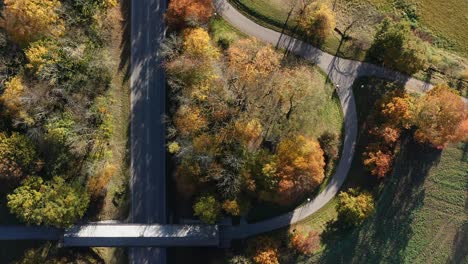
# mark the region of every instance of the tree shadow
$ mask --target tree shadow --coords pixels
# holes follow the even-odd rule
[[[441,151],[422,146],[406,138],[402,150],[396,161],[394,170],[391,176],[387,179],[379,200],[376,204],[376,213],[361,226],[351,231],[340,229],[340,225],[331,224],[322,241],[328,246],[321,258],[321,263],[402,263],[407,245],[412,236],[412,225],[414,212],[423,205],[425,194],[425,189],[423,185],[431,167],[439,162]]]
[[[123,34],[120,45],[121,52],[120,56],[119,71],[122,71],[124,74],[123,83],[130,79],[130,68],[131,46],[131,0],[120,0],[120,11],[123,19],[121,23],[122,30]]]
[[[467,259],[468,253],[468,222],[466,222],[458,229],[453,242],[452,249],[452,256],[447,260],[447,264],[452,263],[462,263]]]

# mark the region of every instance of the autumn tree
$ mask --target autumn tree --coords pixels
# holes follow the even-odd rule
[[[457,134],[457,130],[465,119],[466,115],[466,106],[462,99],[457,92],[446,85],[438,85],[424,95],[418,102],[414,120],[417,129],[415,132],[415,139],[422,143],[428,143],[437,148],[443,148],[449,143],[458,140]]]
[[[45,37],[59,36],[64,30],[63,22],[60,18],[57,12],[61,8],[61,4],[59,0],[5,0],[4,18],[0,20],[0,26],[6,29],[15,41],[24,45],[32,41]]]
[[[89,179],[87,187],[91,200],[95,201],[101,197],[105,196],[106,187],[110,180],[117,170],[117,169],[116,165],[106,164],[101,170],[100,172]]]
[[[211,195],[206,195],[208,196],[204,196],[200,197],[193,207],[194,211],[194,215],[199,217],[202,222],[209,224],[214,224],[219,218],[221,214],[221,206],[220,204],[215,197]]]
[[[211,0],[172,0],[169,4],[168,8],[165,15],[166,20],[171,27],[179,28],[188,25],[199,25],[205,23],[210,19],[213,14],[213,4]]]
[[[255,39],[250,38],[248,39],[242,39],[232,44],[228,50],[229,68],[233,74],[239,78],[244,85],[253,85],[263,81],[273,73],[279,69],[280,63],[280,55],[269,45],[265,46]]]
[[[37,169],[37,153],[34,145],[31,140],[23,135],[17,133],[13,133],[9,136],[4,133],[0,133],[0,179],[5,185],[12,186],[16,185],[22,178],[33,172]]]
[[[240,140],[243,143],[251,150],[256,149],[261,142],[262,132],[263,132],[263,128],[259,120],[254,118],[250,120],[237,120],[234,124],[237,136]]]
[[[310,255],[316,252],[316,251],[320,249],[320,235],[318,232],[314,231],[309,231],[306,235],[302,234],[299,232],[295,232],[291,234],[290,240],[291,246],[301,254]]]
[[[370,171],[372,175],[379,177],[377,178],[382,178],[391,170],[393,162],[393,154],[389,151],[373,150],[373,148],[368,149],[363,155],[365,157],[363,162],[365,167]]]
[[[333,31],[336,25],[335,16],[332,10],[328,6],[324,4],[319,4],[313,3],[307,5],[300,9],[299,13],[297,17],[297,23],[300,28],[309,36],[321,40],[323,40],[330,35]]]
[[[31,224],[39,225],[43,224],[48,226],[63,227],[69,227],[84,215],[89,203],[89,198],[84,188],[71,185],[65,182],[64,178],[55,177],[50,181],[45,182],[41,177],[32,176],[25,180],[21,186],[15,189],[13,193],[7,196],[9,209],[14,214],[22,221]]]
[[[349,225],[354,226],[362,224],[365,219],[371,215],[374,211],[374,203],[372,195],[366,192],[360,192],[354,189],[350,189],[346,192],[341,192],[338,196],[338,202],[336,206],[338,213],[338,219]]]
[[[398,127],[408,129],[411,127],[414,110],[415,107],[414,98],[404,91],[398,91],[394,92],[391,92],[384,96],[380,105],[381,113],[386,124],[394,127]]]
[[[323,151],[320,147],[318,141],[299,135],[295,135],[283,139],[278,145],[276,155],[276,160],[268,164],[264,168],[266,174],[273,174],[279,179],[278,188],[278,195],[276,201],[283,204],[288,204],[294,201],[298,198],[313,190],[321,184],[324,179],[324,168],[325,164]]]
[[[184,135],[194,134],[204,128],[206,128],[208,123],[206,119],[202,114],[201,110],[195,106],[181,106],[177,112],[174,118],[174,122],[176,127],[181,134]]]
[[[6,113],[13,117],[17,120],[28,124],[32,122],[32,120],[24,108],[23,101],[26,89],[26,87],[21,76],[14,76],[10,81],[6,82],[4,91],[2,95],[0,95],[0,101],[5,107]]]
[[[188,29],[184,31],[184,39],[183,48],[186,55],[197,58],[203,57],[204,58],[215,59],[219,58],[221,54],[217,48],[212,43],[211,38],[206,30],[202,28],[198,27],[199,28]]]
[[[424,44],[413,35],[408,24],[403,22],[396,23],[386,18],[382,23],[378,31],[375,36],[373,44],[368,53],[369,57],[378,63],[381,63],[385,66],[399,70],[409,74],[413,74],[423,69],[427,63],[426,52]]]
[[[249,246],[248,250],[252,252],[254,263],[259,264],[279,264],[279,243],[272,238],[267,236],[261,236],[256,238],[249,242]]]

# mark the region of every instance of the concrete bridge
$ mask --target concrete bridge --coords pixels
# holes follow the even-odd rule
[[[216,247],[220,246],[219,226],[215,225],[163,225],[153,224],[149,225],[137,224],[126,224],[118,223],[116,224],[99,224],[77,225],[67,229],[61,229],[45,227],[25,226],[0,226],[0,241],[27,240],[43,240],[60,241],[64,247],[172,247],[197,246]]]

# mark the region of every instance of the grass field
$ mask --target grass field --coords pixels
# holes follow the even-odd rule
[[[307,260],[303,263],[448,263],[466,263],[467,259],[466,238],[466,233],[468,218],[465,212],[465,204],[467,199],[468,161],[466,154],[468,143],[451,146],[442,152],[426,149],[409,142],[403,150],[398,159],[392,176],[387,182],[380,198],[377,203],[377,210],[373,217],[362,226],[347,234],[343,232],[327,244],[326,250],[319,255]]]

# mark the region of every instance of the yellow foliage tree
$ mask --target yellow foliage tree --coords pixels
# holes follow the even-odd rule
[[[9,113],[17,113],[21,108],[21,97],[23,96],[25,88],[24,87],[21,77],[17,76],[14,76],[9,82],[6,82],[5,89],[4,93],[1,95],[0,99],[3,104],[7,109]]]
[[[411,125],[411,121],[413,117],[414,107],[414,103],[413,98],[408,93],[399,91],[400,92],[391,93],[384,98],[381,105],[382,110],[382,114],[385,118],[387,123],[393,126],[398,127],[402,127],[408,129]]]
[[[335,17],[333,12],[327,5],[323,4],[318,4],[314,3],[303,7],[298,15],[298,25],[307,35],[323,40],[332,33],[336,25]]]
[[[186,136],[197,132],[204,128],[208,125],[206,118],[202,115],[201,111],[198,107],[194,106],[189,106],[183,105],[185,106],[180,107],[175,115],[174,122],[177,129],[182,135]]]
[[[212,44],[211,39],[207,31],[202,28],[196,28],[192,29],[189,29],[184,32],[184,51],[186,55],[197,58],[217,59],[220,57],[220,53],[218,49]]]
[[[239,120],[235,122],[235,126],[236,134],[241,141],[242,142],[246,145],[247,145],[249,149],[254,149],[261,143],[260,140],[263,130],[262,126],[259,120],[254,118],[248,121],[243,121]]]
[[[61,4],[59,0],[5,0],[4,19],[0,19],[0,26],[6,29],[15,41],[23,45],[25,45],[30,42],[44,37],[57,36],[61,35],[64,30],[64,25],[57,12],[61,8]]]
[[[270,46],[261,45],[256,39],[251,38],[249,39],[243,39],[236,42],[231,45],[228,51],[229,65],[230,70],[235,74],[238,75],[241,80],[247,84],[254,84],[260,81],[262,81],[275,71],[279,69],[280,63],[280,55],[274,51],[274,49]]]
[[[27,65],[27,67],[36,71],[41,71],[46,64],[53,63],[57,62],[57,54],[50,49],[52,44],[40,41],[31,44],[29,48],[25,52],[27,58],[29,62]]]

